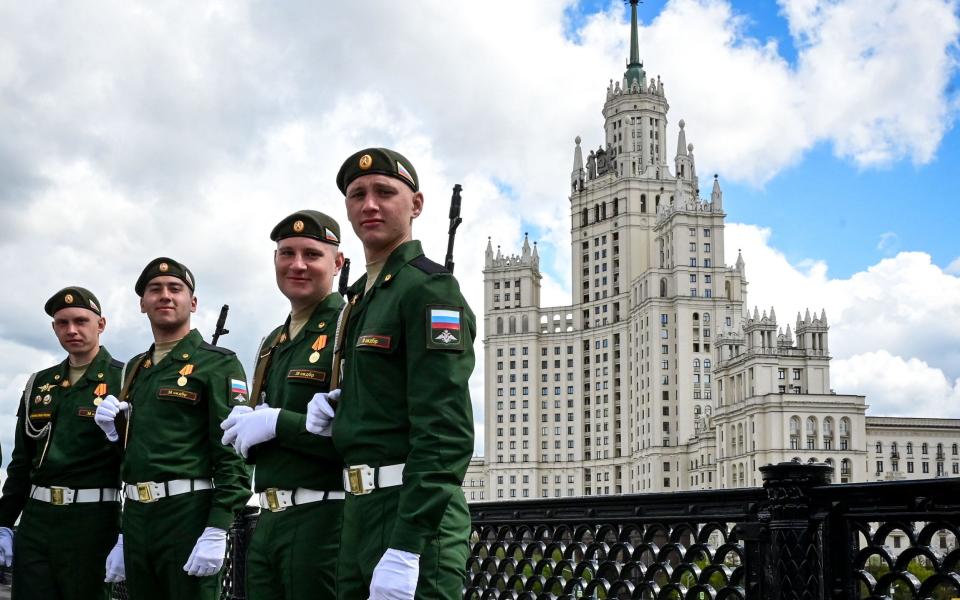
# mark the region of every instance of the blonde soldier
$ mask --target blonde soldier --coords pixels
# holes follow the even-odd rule
[[[220,579],[218,575],[225,559],[227,530],[250,496],[248,471],[240,458],[220,442],[220,423],[234,405],[247,404],[247,386],[242,366],[232,351],[205,343],[198,331],[190,328],[190,316],[198,308],[193,273],[179,262],[163,256],[148,263],[134,287],[140,298],[140,306],[150,322],[155,342],[148,351],[127,363],[122,401],[110,395],[97,408],[96,421],[108,438],[126,446],[120,471],[126,486],[122,523],[123,535],[118,543],[124,561],[107,567],[112,579],[119,580],[125,576],[130,597],[136,600],[170,599],[213,600],[219,597]],[[116,418],[122,411],[128,415],[118,432]]]
[[[329,391],[334,331],[343,299],[337,292],[331,293],[334,277],[343,265],[343,255],[339,251],[340,227],[331,217],[313,210],[301,210],[277,223],[269,236],[278,244],[274,254],[276,282],[282,294],[289,300],[291,311],[284,324],[272,331],[261,345],[252,389],[260,402],[254,412],[248,407],[236,407],[223,425],[223,443],[230,443],[255,466],[255,491],[259,493],[261,515],[247,551],[246,592],[250,600],[335,600],[336,568],[344,494],[342,487],[342,462],[337,458],[329,439],[305,432],[306,406],[315,393]]]
[[[122,363],[112,358],[99,339],[106,326],[99,301],[89,290],[76,286],[62,289],[46,301],[45,312],[53,318],[53,331],[69,356],[61,363],[32,375],[26,387],[18,414],[15,446],[0,500],[0,558],[8,567],[13,560],[13,599],[78,600],[109,598],[109,586],[104,583],[104,563],[118,536],[120,511],[119,482],[120,453],[115,444],[108,443],[94,422],[95,408],[107,394],[119,393]],[[19,515],[22,519],[14,541],[12,528]]]
[[[420,214],[424,201],[413,165],[399,153],[378,147],[359,151],[345,161],[336,179],[344,194],[348,219],[363,245],[368,273],[352,286],[342,342],[343,363],[342,394],[335,415],[330,403],[338,394],[321,394],[308,405],[307,429],[319,435],[330,435],[348,467],[345,477],[346,498],[338,568],[338,597],[345,600],[452,599],[460,596],[465,575],[470,519],[461,486],[473,449],[473,423],[468,381],[474,365],[475,319],[452,274],[424,256],[419,242],[412,239],[412,221]]]

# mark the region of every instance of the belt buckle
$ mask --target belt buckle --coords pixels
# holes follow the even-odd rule
[[[68,489],[66,488],[55,486],[50,486],[50,504],[60,506],[66,504],[65,497],[65,491]]]
[[[264,491],[267,501],[267,508],[272,512],[279,512],[284,511],[286,507],[281,506],[278,495],[277,496],[278,488],[269,488]]]
[[[138,501],[142,503],[149,503],[154,502],[158,499],[154,497],[151,483],[136,483]]]
[[[366,470],[371,468],[367,465],[359,465],[357,466],[349,467],[347,470],[349,489],[350,493],[354,495],[363,495],[371,493],[374,489],[373,487],[365,488],[363,475]]]

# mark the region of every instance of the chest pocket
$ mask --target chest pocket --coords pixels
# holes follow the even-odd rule
[[[157,390],[156,395],[158,400],[192,406],[199,404],[203,398],[201,383],[189,377],[186,385],[181,386],[177,384],[177,380],[173,379],[161,382]]]

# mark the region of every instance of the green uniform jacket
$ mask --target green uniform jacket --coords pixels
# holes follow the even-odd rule
[[[199,332],[194,329],[185,337],[157,364],[151,364],[152,349],[130,361],[127,366],[127,378],[140,365],[126,398],[132,407],[121,470],[123,481],[129,483],[193,478],[212,479],[215,487],[206,526],[229,529],[236,513],[241,510],[250,496],[249,473],[241,458],[221,442],[223,432],[219,426],[234,405],[247,404],[247,388],[243,368],[233,352],[204,342]]]
[[[300,487],[316,490],[339,491],[343,490],[342,465],[333,448],[330,438],[309,433],[305,429],[307,405],[316,393],[329,391],[335,328],[343,299],[338,293],[331,293],[316,307],[308,321],[294,339],[288,339],[289,320],[266,337],[258,355],[258,367],[273,347],[262,385],[253,384],[263,390],[260,400],[272,407],[281,409],[276,426],[277,438],[251,448],[251,457],[256,466],[255,486],[258,492],[271,488],[291,490]]]
[[[106,348],[102,347],[83,375],[73,386],[69,384],[69,360],[35,374],[28,383],[31,388],[24,391],[27,407],[22,400],[19,408],[14,449],[0,500],[0,526],[12,527],[28,500],[31,485],[68,487],[76,489],[93,488],[119,488],[120,451],[117,445],[109,442],[94,421],[97,398],[120,393],[122,362],[112,359]],[[50,423],[50,431],[36,439],[28,436],[25,409],[29,412],[29,422],[36,431]]]
[[[342,395],[333,427],[333,442],[347,465],[378,466],[405,463],[396,521],[388,547],[421,554],[427,541],[436,537],[446,506],[458,496],[463,503],[461,484],[473,452],[474,431],[468,381],[474,366],[475,317],[460,292],[456,279],[442,267],[424,257],[419,241],[410,241],[397,248],[387,259],[375,285],[365,294],[366,275],[351,287],[352,308],[344,340],[344,371],[341,384]]]

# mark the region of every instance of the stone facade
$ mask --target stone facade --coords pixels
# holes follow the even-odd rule
[[[476,481],[486,481],[485,500],[602,495],[761,485],[759,466],[793,459],[834,464],[834,482],[852,482],[903,476],[936,476],[938,466],[906,475],[906,458],[895,464],[874,452],[877,441],[886,455],[895,440],[898,448],[925,443],[932,453],[942,443],[942,473],[957,475],[960,420],[895,419],[866,417],[864,396],[835,394],[830,386],[827,314],[799,316],[784,332],[771,311],[747,310],[746,263],[740,255],[734,265],[725,265],[723,193],[715,174],[708,197],[702,197],[693,151],[682,119],[672,165],[666,158],[667,99],[661,78],[648,79],[638,58],[635,5],[631,56],[623,80],[609,83],[603,107],[605,143],[585,156],[578,136],[575,141],[570,196],[573,302],[568,306],[540,307],[539,250],[525,238],[520,254],[506,255],[488,240],[484,268],[485,459],[472,462],[465,484],[468,499],[480,501]]]

